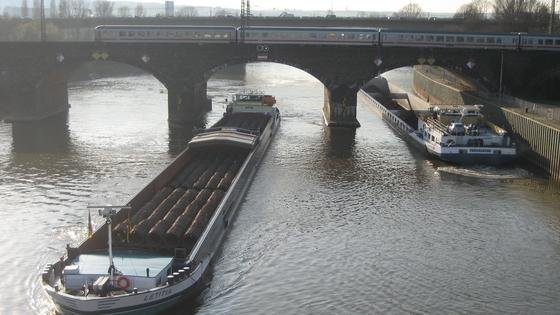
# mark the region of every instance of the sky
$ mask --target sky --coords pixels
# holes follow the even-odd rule
[[[345,1],[337,0],[257,0],[251,0],[251,8],[255,10],[265,10],[276,9],[280,11],[296,9],[297,10],[327,10],[332,9],[336,11],[348,10],[355,11],[397,11],[405,5],[411,2],[410,0],[347,0]],[[419,3],[425,12],[452,13],[463,4],[471,2],[470,0],[417,0],[413,2]],[[174,0],[176,6],[188,5],[191,6],[207,6],[229,8],[239,8],[241,0]],[[139,0],[142,2],[161,2],[157,0]],[[162,4],[165,1],[161,0]]]

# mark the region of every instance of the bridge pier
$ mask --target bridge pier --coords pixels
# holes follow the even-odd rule
[[[168,120],[171,125],[189,125],[198,122],[204,114],[212,109],[212,102],[207,96],[207,82],[198,82],[200,83],[188,84],[180,87],[176,86],[168,87]]]
[[[15,81],[10,81],[4,82],[0,88],[2,95],[0,98],[0,115],[3,120],[10,122],[22,122],[39,121],[63,113],[67,113],[69,108],[68,100],[67,81],[62,78],[56,78],[22,74],[20,73]]]
[[[357,96],[358,88],[351,88],[345,85],[334,85],[331,87],[325,85],[324,96],[325,94],[324,101],[323,113],[327,126],[338,127],[348,127],[352,128],[359,127],[360,125],[356,118]]]

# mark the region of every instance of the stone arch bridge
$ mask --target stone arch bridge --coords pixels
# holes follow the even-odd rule
[[[382,72],[401,67],[426,62],[449,67],[462,67],[470,61],[474,71],[479,69],[495,81],[499,76],[500,69],[504,69],[504,82],[511,89],[529,86],[532,78],[536,78],[546,70],[559,72],[560,67],[556,52],[526,52],[445,48],[393,47],[376,47],[329,45],[302,45],[288,44],[268,46],[245,44],[110,43],[87,42],[0,42],[0,107],[9,112],[12,120],[37,120],[68,109],[67,81],[72,72],[85,63],[95,60],[107,60],[128,64],[145,70],[163,83],[168,90],[168,110],[170,123],[179,124],[196,120],[210,108],[206,93],[206,82],[215,70],[223,66],[258,61],[276,62],[293,66],[308,72],[325,85],[325,118],[333,125],[357,126],[356,113],[356,93],[365,82]],[[505,61],[501,68],[502,53]]]

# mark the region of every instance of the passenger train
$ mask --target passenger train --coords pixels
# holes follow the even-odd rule
[[[126,25],[104,25],[95,27],[95,40],[101,42],[132,42],[185,43],[235,43],[258,44],[299,44],[328,45],[344,45],[398,47],[435,47],[508,50],[560,50],[560,36],[519,33],[463,33],[395,30],[375,28],[306,27],[246,27],[212,26],[158,26]]]

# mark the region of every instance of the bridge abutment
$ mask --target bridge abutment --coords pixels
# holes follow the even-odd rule
[[[351,88],[345,85],[337,85],[330,87],[326,86],[324,92],[324,101],[323,114],[327,125],[333,127],[349,127],[353,128],[361,126],[360,125],[356,118],[357,94],[358,89]]]
[[[168,87],[168,120],[171,125],[178,125],[178,126],[191,124],[200,121],[201,116],[212,109],[212,103],[207,94],[207,82],[197,82],[199,83],[190,84],[180,87]]]

